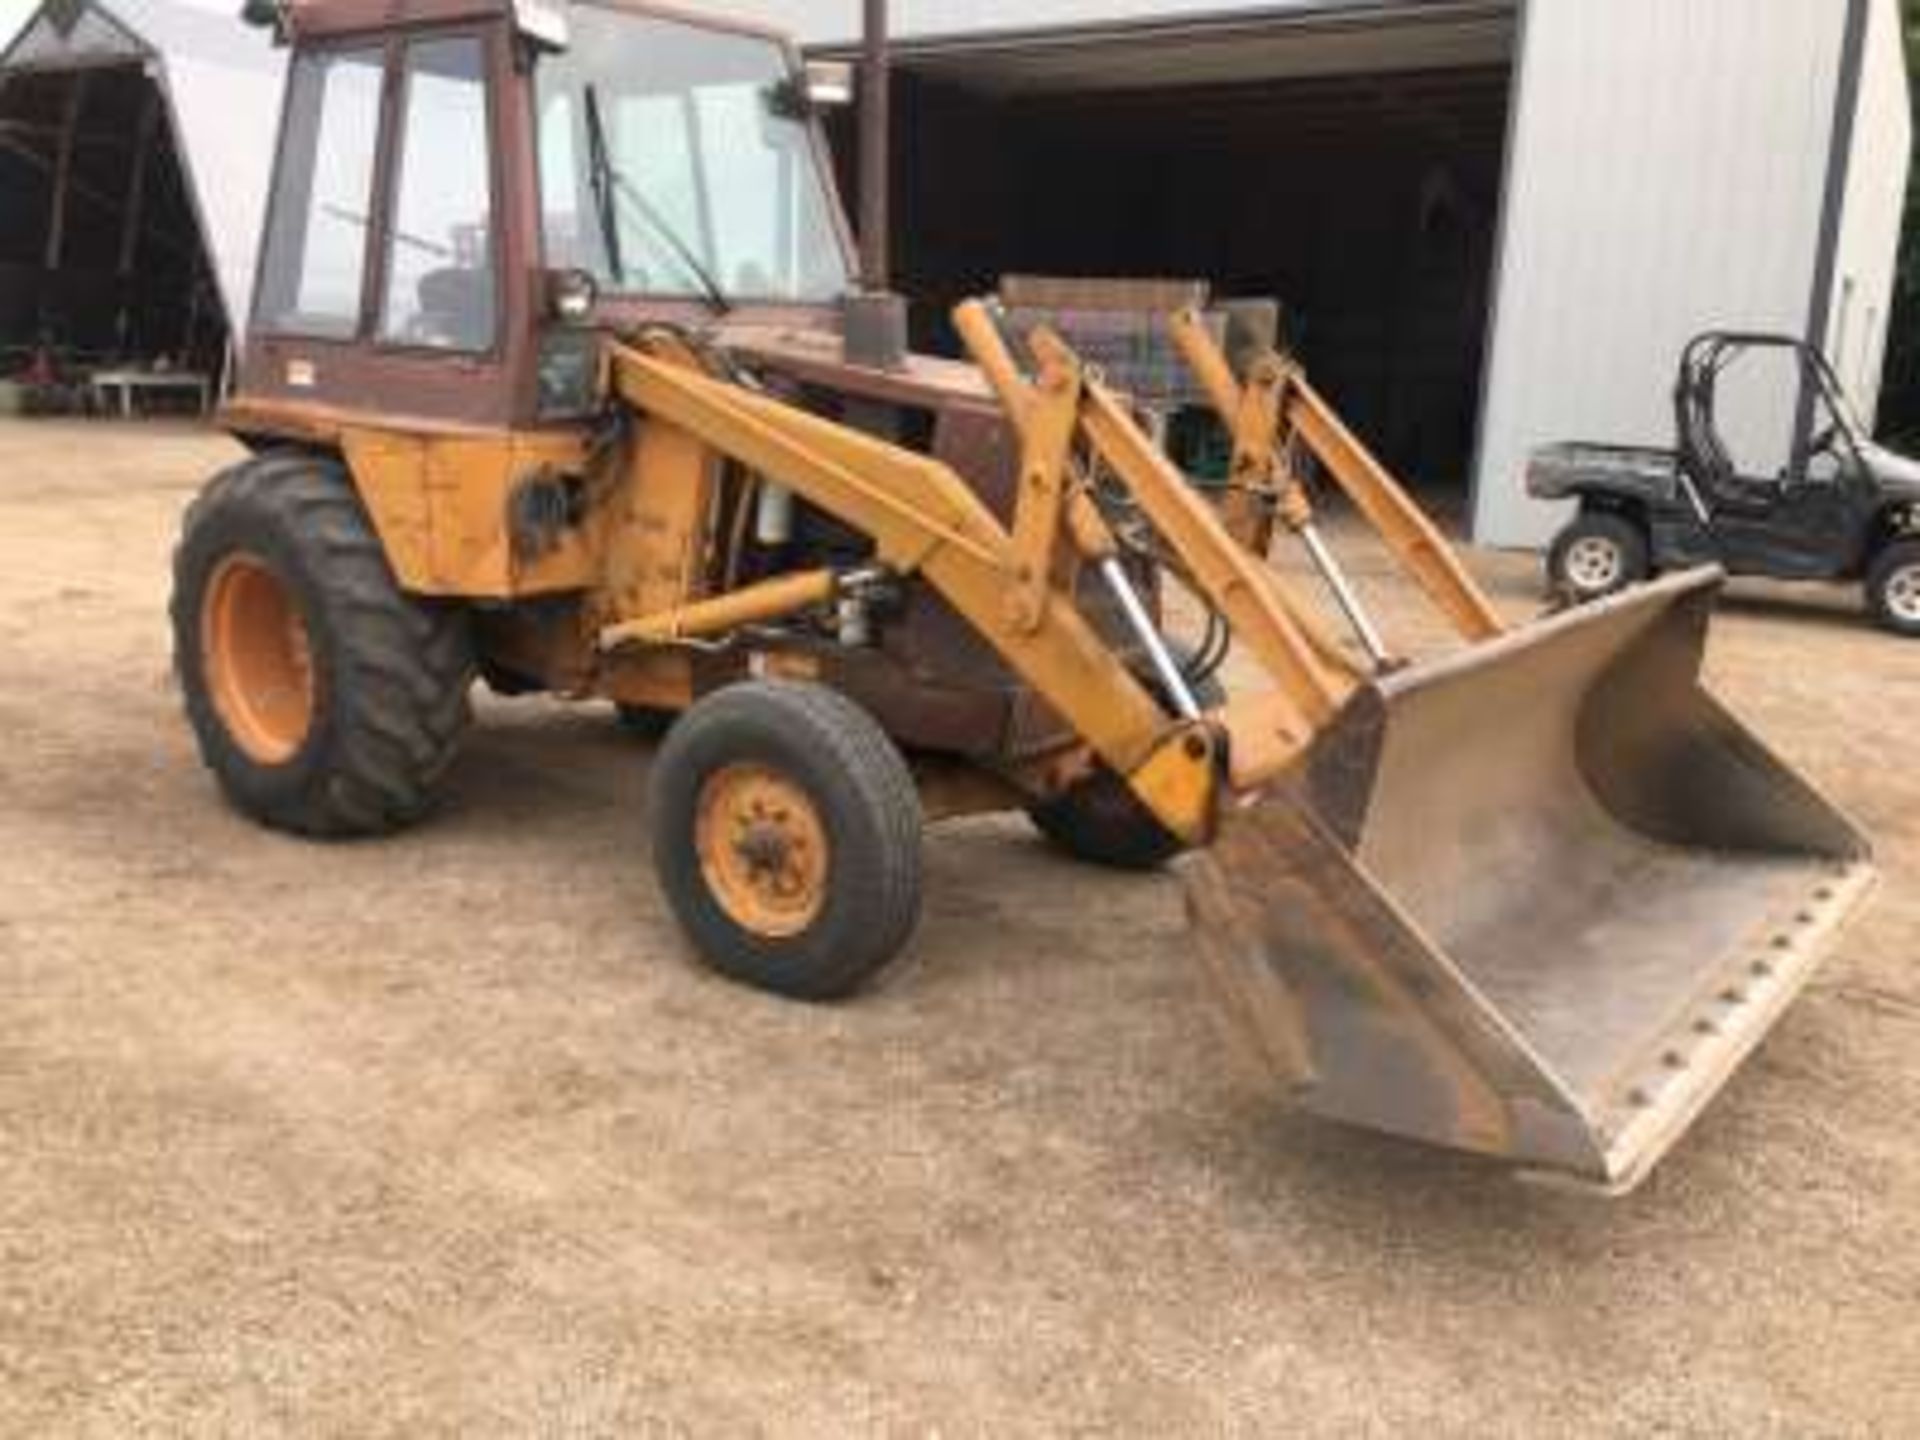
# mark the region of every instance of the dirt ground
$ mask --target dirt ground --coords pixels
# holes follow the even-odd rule
[[[165,576],[177,515],[226,442],[189,429],[0,424],[0,1433],[318,1433],[995,1432],[1900,1435],[1920,1430],[1920,766],[1920,650],[1869,631],[1841,596],[1743,590],[1718,627],[1711,664],[1720,692],[1875,832],[1887,878],[1882,894],[1762,1052],[1644,1191],[1611,1205],[1520,1186],[1483,1164],[1290,1116],[1225,1052],[1185,945],[1177,881],[1109,876],[1056,859],[1016,819],[966,822],[931,839],[927,917],[909,958],[876,993],[837,1009],[796,1008],[726,985],[692,966],[651,882],[638,810],[649,753],[596,710],[489,700],[437,821],[393,843],[321,848],[261,833],[223,809],[192,751],[169,677]],[[1531,559],[1474,560],[1517,613],[1537,603]]]

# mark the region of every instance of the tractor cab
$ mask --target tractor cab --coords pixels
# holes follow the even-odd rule
[[[852,250],[802,64],[790,44],[768,30],[630,3],[531,4],[528,0],[422,0],[396,25],[386,6],[318,0],[268,11],[294,49],[251,330],[241,376],[242,403],[305,404],[329,411],[403,408],[417,418],[508,428],[582,417],[594,404],[599,332],[650,322],[757,324],[809,330],[834,329],[853,271]]]

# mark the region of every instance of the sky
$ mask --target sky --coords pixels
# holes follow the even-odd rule
[[[31,0],[0,0],[0,38],[0,45],[10,41],[31,12],[32,8]]]

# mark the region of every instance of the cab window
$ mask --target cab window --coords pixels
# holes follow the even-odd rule
[[[491,350],[496,332],[497,287],[492,238],[492,175],[489,150],[484,45],[478,36],[462,36],[414,42],[406,48],[391,219],[387,234],[379,334],[386,343],[467,352]]]
[[[266,332],[332,339],[352,339],[358,332],[363,299],[384,67],[383,51],[377,48],[305,53],[294,62],[289,78],[285,125],[262,264],[257,323]]]
[[[616,293],[816,304],[838,299],[851,283],[831,191],[810,124],[788,98],[797,81],[787,51],[771,39],[710,28],[685,20],[580,5],[573,12],[574,39],[569,51],[540,59],[536,73],[544,240],[549,266],[586,268],[607,289]]]

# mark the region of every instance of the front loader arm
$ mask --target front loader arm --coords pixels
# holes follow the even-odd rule
[[[1314,513],[1290,465],[1295,442],[1313,454],[1384,542],[1404,570],[1467,641],[1478,642],[1504,633],[1505,624],[1437,527],[1311,385],[1299,367],[1273,351],[1255,358],[1243,386],[1196,311],[1178,313],[1168,322],[1177,347],[1233,439],[1233,488],[1227,511],[1235,532],[1261,555],[1271,539],[1271,522],[1259,501],[1265,500],[1289,528],[1311,540]]]
[[[1214,508],[1199,496],[1110,391],[1085,373],[1073,353],[1056,333],[1042,327],[1029,338],[1040,374],[1037,386],[1022,378],[986,305],[972,300],[955,310],[955,326],[1017,427],[1030,443],[1042,426],[1041,418],[1065,393],[1078,413],[1078,435],[1088,454],[1122,483],[1160,538],[1174,551],[1190,584],[1218,611],[1273,683],[1272,688],[1237,700],[1214,719],[1226,735],[1230,779],[1235,790],[1251,790],[1285,770],[1339,711],[1361,681],[1359,673],[1290,593],[1281,577],[1237,539]],[[1032,488],[1030,474],[1023,482],[1023,504]]]
[[[882,566],[926,579],[1174,833],[1193,845],[1210,840],[1224,790],[1252,792],[1290,767],[1337,716],[1364,680],[1260,556],[1250,552],[1059,337],[1043,328],[1030,338],[1038,373],[1031,382],[1020,373],[985,306],[972,301],[955,311],[956,326],[1021,438],[1021,474],[1013,524],[1005,527],[951,468],[711,374],[672,342],[616,346],[610,359],[613,389],[640,415],[675,428],[871,537]],[[1114,538],[1092,498],[1086,468],[1096,463],[1121,483],[1176,559],[1186,581],[1215,609],[1272,684],[1203,717],[1149,619],[1133,607],[1132,621],[1168,703],[1163,705],[1079,610],[1074,583],[1080,565],[1094,564],[1128,609]],[[792,608],[820,594],[831,578],[815,574],[704,606],[735,616],[761,603]],[[693,616],[686,607],[666,615],[623,617],[603,630],[603,646],[670,638]]]
[[[954,472],[942,464],[633,345],[619,345],[611,354],[612,384],[623,401],[652,422],[670,425],[871,537],[880,562],[898,573],[923,576],[1104,761],[1126,778],[1169,830],[1196,844],[1210,835],[1216,801],[1216,737],[1204,724],[1173,722],[1057,584],[1047,587],[1037,623],[1012,602],[1021,568],[1013,537]],[[633,617],[604,638],[614,644],[635,633],[673,633],[672,621]]]

